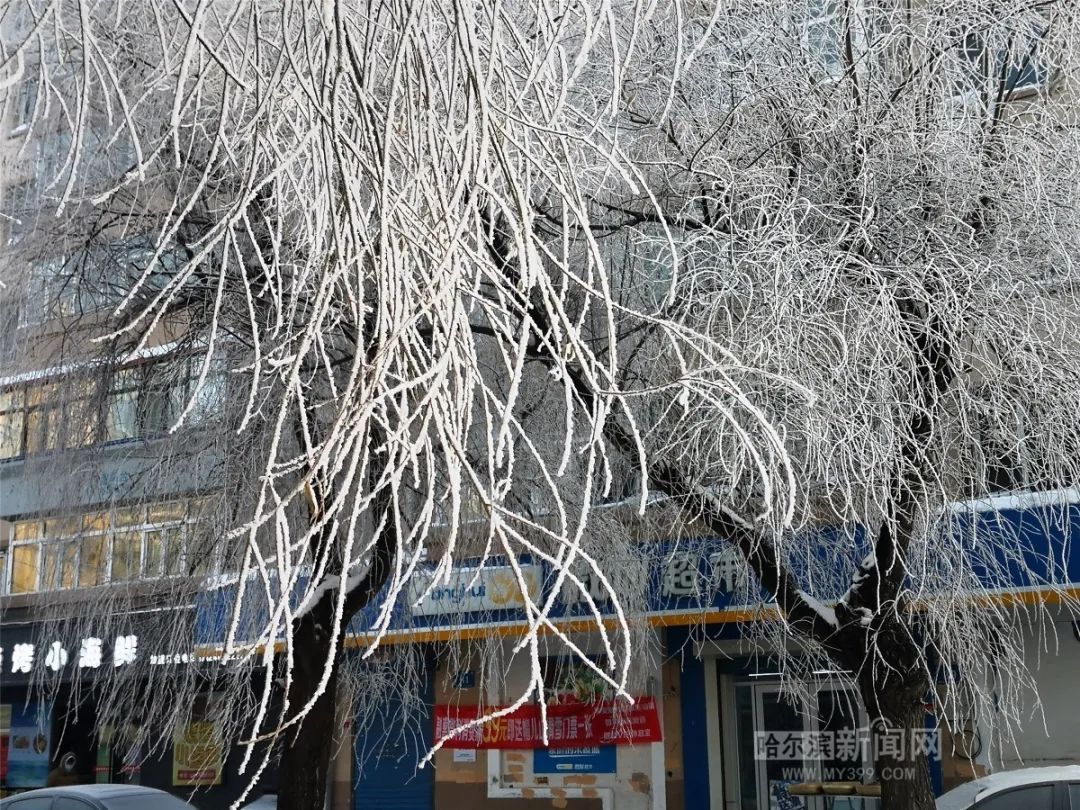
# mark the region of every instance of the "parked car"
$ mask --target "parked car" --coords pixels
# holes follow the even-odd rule
[[[936,804],[937,810],[1080,810],[1080,765],[1027,768],[991,774],[961,785],[939,797]]]
[[[44,788],[21,793],[0,801],[0,810],[195,810],[193,805],[164,791],[136,785],[104,784]]]
[[[277,795],[273,793],[266,793],[261,796],[249,804],[244,805],[243,810],[276,810],[277,806]]]

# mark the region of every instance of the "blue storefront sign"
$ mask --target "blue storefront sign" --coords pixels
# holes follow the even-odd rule
[[[941,539],[944,548],[964,546],[958,556],[967,566],[971,591],[1002,592],[1080,582],[1080,543],[1070,542],[1080,530],[1080,503],[1000,505],[995,510],[957,506]],[[548,563],[523,557],[512,567],[506,559],[494,558],[481,567],[465,566],[453,572],[449,581],[429,590],[434,569],[421,571],[391,606],[390,630],[404,633],[445,628],[518,623],[526,619],[519,584],[523,581],[533,602],[545,601],[560,578]],[[657,617],[689,616],[698,619],[711,613],[761,607],[771,602],[771,596],[746,583],[749,572],[737,549],[719,537],[641,543],[639,562],[645,572],[645,613]],[[564,578],[547,615],[552,619],[592,618],[592,611],[611,612],[609,596],[589,570],[577,574],[584,592]],[[221,644],[233,622],[238,589],[235,582],[200,593],[198,604],[198,644]],[[812,532],[803,539],[812,554],[831,560],[837,549],[848,549],[852,560],[862,559],[873,541],[861,527],[839,527]],[[237,639],[261,638],[270,614],[263,588],[246,588],[236,627]],[[850,584],[851,565],[822,566],[815,574],[812,591],[819,601],[829,603],[841,597]],[[377,625],[389,590],[388,586],[351,621],[348,633],[361,638]],[[294,586],[293,603],[300,604],[307,581],[302,577]],[[954,588],[953,574],[943,575],[943,587]],[[932,571],[925,584],[934,584]]]
[[[599,746],[576,748],[542,748],[534,750],[533,772],[537,774],[598,773],[616,773],[616,745],[603,745]]]

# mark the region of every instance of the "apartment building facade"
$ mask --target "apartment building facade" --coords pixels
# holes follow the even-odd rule
[[[20,141],[36,103],[27,84],[6,105],[3,197],[6,285],[0,292],[3,365],[0,369],[0,673],[1,787],[18,790],[42,784],[58,755],[74,749],[83,779],[136,780],[184,794],[197,787],[196,803],[207,808],[226,807],[247,783],[235,773],[240,751],[220,751],[215,768],[183,767],[184,738],[149,757],[138,749],[137,715],[129,728],[102,728],[81,687],[103,667],[118,671],[147,658],[164,673],[198,665],[199,649],[172,646],[171,613],[156,602],[155,581],[185,578],[205,583],[204,593],[181,607],[202,647],[212,648],[224,639],[215,605],[228,591],[228,562],[206,552],[219,546],[200,536],[200,514],[218,507],[222,450],[212,439],[200,443],[221,404],[225,382],[199,385],[199,358],[175,327],[104,372],[80,344],[94,339],[95,294],[53,283],[63,277],[44,255],[20,267],[19,241],[35,228],[34,173],[66,152],[63,134],[41,140],[40,152],[28,154]],[[781,806],[775,785],[840,776],[862,782],[872,763],[861,743],[847,756],[760,756],[761,734],[857,733],[867,721],[844,672],[820,672],[802,705],[791,706],[769,652],[751,649],[741,628],[771,612],[768,602],[738,603],[744,568],[720,538],[649,538],[648,596],[639,616],[650,652],[634,679],[636,707],[630,714],[564,698],[563,744],[546,746],[536,737],[535,707],[439,751],[428,769],[414,767],[439,734],[483,707],[507,705],[529,681],[528,662],[517,660],[495,678],[476,652],[452,653],[482,637],[506,659],[523,625],[521,593],[499,566],[455,571],[451,585],[410,608],[387,640],[422,660],[421,707],[397,705],[376,716],[352,714],[343,701],[338,731],[348,743],[334,764],[334,806],[455,807],[599,807],[632,810],[702,807],[766,810]],[[1047,713],[1024,731],[1007,765],[1080,761],[1070,675],[1080,663],[1080,637],[1067,605],[1055,605],[1050,625],[1031,629],[1031,665]],[[1074,489],[993,504],[993,515],[1021,524],[1031,516],[1030,541],[1037,547],[1060,548],[1064,575],[1076,591],[1080,566],[1069,532],[1080,525]],[[929,706],[927,731],[938,733],[933,771],[939,791],[985,767],[996,730],[986,725],[939,730]],[[74,637],[60,618],[76,611],[85,592],[111,588],[136,593],[124,600],[127,622],[82,620]],[[591,653],[603,646],[588,630],[582,595],[567,591],[556,600],[558,621]],[[551,655],[551,691],[556,698],[574,695],[589,680],[581,668]],[[1016,605],[1017,620],[1051,592],[1022,580],[992,596]],[[1037,93],[1048,78],[1034,61],[1008,68],[1016,97]],[[372,615],[366,614],[352,625],[346,648],[359,653],[371,633]],[[539,562],[523,560],[538,596],[551,586],[551,571]],[[147,259],[146,243],[132,238],[115,253],[136,266]],[[48,702],[31,688],[42,672],[62,684]],[[168,431],[195,396],[183,442]],[[210,702],[193,708],[192,724],[210,723]],[[409,712],[415,735],[396,734],[395,721]],[[607,726],[597,735],[569,731],[592,723]],[[824,60],[835,70],[842,54],[830,50]],[[986,508],[977,503],[961,506],[978,515]],[[488,597],[503,592],[495,614]]]

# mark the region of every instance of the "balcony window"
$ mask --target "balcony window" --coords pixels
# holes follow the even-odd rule
[[[174,425],[192,398],[196,400],[186,419],[186,425],[199,425],[219,413],[224,385],[224,369],[215,365],[200,388],[198,384],[202,358],[197,356],[121,369],[111,378],[102,405],[96,380],[69,378],[61,382],[32,385],[0,391],[0,460],[57,450],[85,447],[100,441],[111,442],[127,441],[160,435]]]
[[[107,397],[105,421],[105,441],[114,441],[137,438],[142,434],[139,422],[139,398],[142,374],[140,369],[126,369],[114,374]]]
[[[25,415],[24,410],[24,390],[18,390],[0,391],[0,459],[14,458],[23,455],[23,442]]]
[[[26,593],[39,590],[39,562],[41,549],[39,543],[14,546],[11,551],[12,574],[11,579],[11,593]]]
[[[197,518],[197,503],[189,501],[174,502],[63,518],[26,520],[15,523],[12,544],[6,555],[11,567],[11,593],[27,593],[187,575],[203,576],[215,572],[215,559],[213,553],[202,553],[194,547],[194,525]]]

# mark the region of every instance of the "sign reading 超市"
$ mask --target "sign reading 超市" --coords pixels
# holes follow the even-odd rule
[[[593,703],[572,702],[547,706],[547,730],[548,744],[562,748],[614,745],[630,745],[661,742],[662,735],[655,697],[637,697],[633,705],[618,700],[604,700]],[[516,749],[543,748],[541,706],[532,704],[523,706],[511,713],[465,729],[444,743],[446,748]],[[486,714],[477,706],[436,705],[435,710],[435,736],[438,740]],[[489,707],[487,714],[496,710]]]

